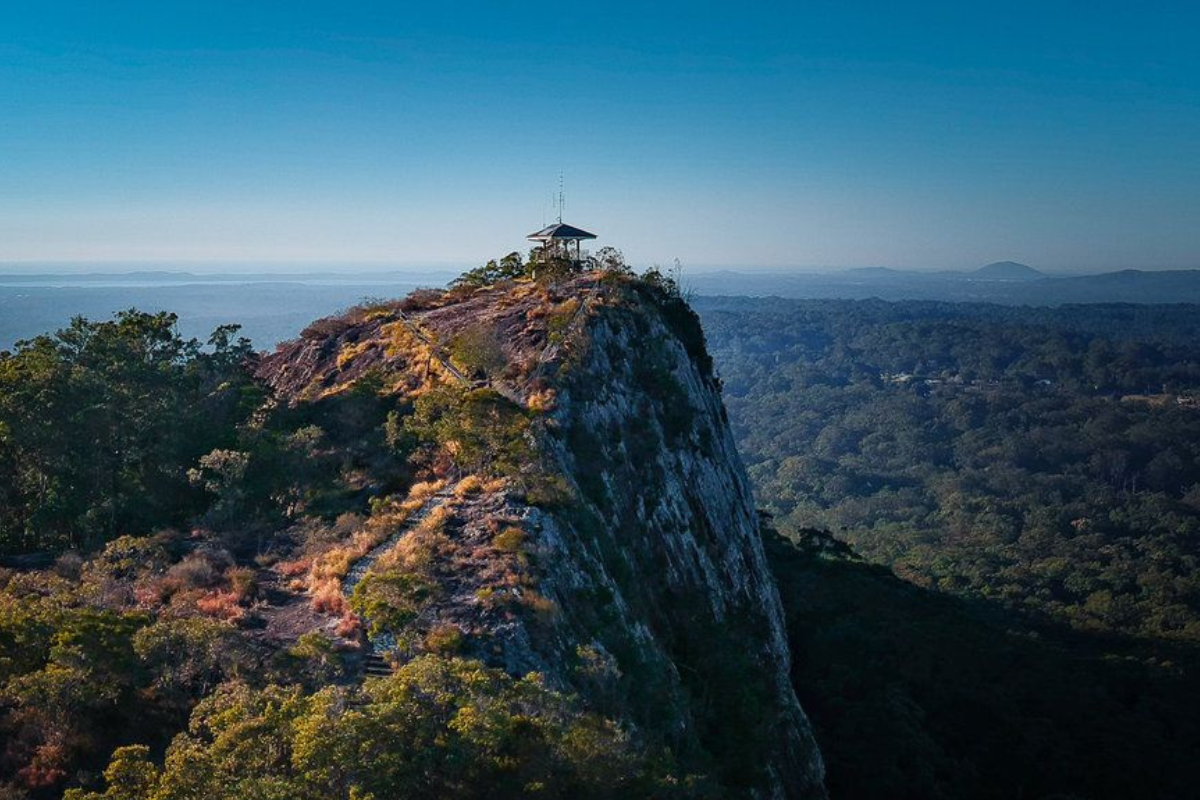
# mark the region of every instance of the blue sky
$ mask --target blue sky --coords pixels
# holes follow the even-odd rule
[[[640,265],[680,258],[687,266],[968,268],[997,259],[1017,259],[1049,270],[1200,267],[1200,14],[1183,3],[740,3],[340,2],[0,2],[0,260],[147,263],[470,264],[526,245],[523,237],[553,215],[549,199],[565,173],[568,221],[593,230]]]

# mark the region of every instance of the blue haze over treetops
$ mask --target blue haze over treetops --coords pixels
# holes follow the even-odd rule
[[[970,267],[1009,257],[1047,270],[1200,267],[1200,57],[1193,41],[1200,13],[1183,3],[770,3],[562,3],[2,2],[0,23],[0,261],[472,263],[524,245],[523,236],[553,214],[548,199],[565,171],[568,218],[620,246],[637,264],[680,259],[692,265]]]

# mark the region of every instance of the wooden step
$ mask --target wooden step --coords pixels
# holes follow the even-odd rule
[[[364,659],[364,673],[369,676],[376,677],[382,677],[391,675],[393,671],[391,665],[382,655],[373,652]]]

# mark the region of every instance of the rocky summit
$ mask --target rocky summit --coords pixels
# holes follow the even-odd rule
[[[260,361],[257,371],[279,404],[298,414],[311,407],[353,404],[365,391],[396,406],[389,416],[392,444],[419,454],[409,490],[386,495],[364,469],[354,490],[374,494],[363,528],[374,533],[347,554],[338,546],[312,560],[305,586],[314,597],[331,597],[322,607],[363,624],[367,665],[396,667],[452,641],[455,652],[518,676],[531,673],[618,722],[639,739],[672,752],[686,770],[704,773],[725,790],[777,797],[823,797],[821,757],[789,681],[789,657],[779,597],[765,560],[751,489],[734,445],[699,321],[684,301],[655,282],[596,272],[545,285],[521,280],[471,291],[417,293],[402,301],[364,306],[312,325],[300,338]]]

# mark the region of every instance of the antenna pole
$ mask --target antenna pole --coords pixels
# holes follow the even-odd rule
[[[563,178],[563,174],[560,170],[559,181],[558,206],[558,223],[562,225],[562,221],[564,203]]]

